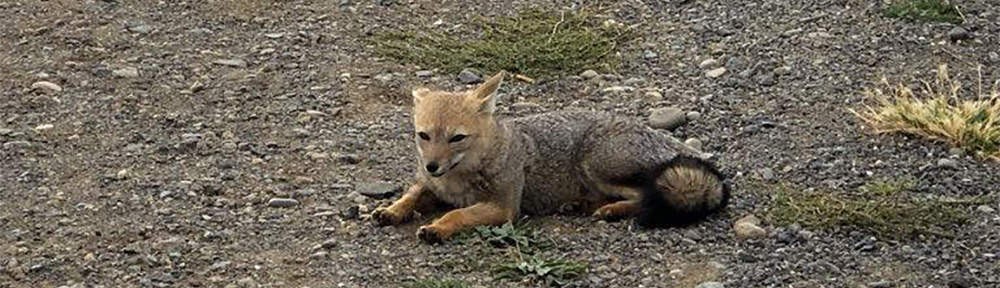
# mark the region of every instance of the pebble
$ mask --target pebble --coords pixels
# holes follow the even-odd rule
[[[948,38],[952,41],[958,41],[967,40],[972,38],[970,33],[969,32],[969,31],[962,27],[958,26],[957,26],[953,28],[947,33]]]
[[[54,127],[54,125],[52,124],[42,124],[32,128],[37,132],[53,129]]]
[[[700,112],[694,111],[690,111],[692,112],[687,112],[686,115],[687,120],[692,121],[696,121],[701,119],[702,114]]]
[[[123,67],[112,71],[112,75],[123,78],[134,78],[139,76],[139,72],[137,68],[133,67]]]
[[[696,150],[701,151],[702,151],[703,145],[702,141],[700,139],[696,138],[690,138],[686,140],[683,143],[690,147]]]
[[[867,284],[867,287],[872,288],[888,288],[893,287],[892,282],[882,280],[884,281],[880,281],[872,282]]]
[[[334,248],[338,246],[338,243],[336,239],[327,239],[329,240],[325,240],[321,245],[322,248],[325,249],[330,249]]]
[[[717,78],[721,76],[727,72],[727,69],[724,67],[718,67],[720,68],[713,69],[706,72],[705,75],[710,78]]]
[[[703,69],[707,69],[714,68],[720,63],[718,61],[712,58],[709,58],[699,63],[699,68]]]
[[[595,77],[599,76],[598,72],[597,72],[594,70],[584,70],[580,75],[580,77],[587,79],[595,78]]]
[[[421,71],[416,71],[415,74],[417,77],[426,78],[430,77],[433,75],[433,71],[427,70],[419,70]]]
[[[293,207],[299,205],[299,201],[289,198],[273,198],[268,201],[268,205],[269,207],[280,208],[286,208]]]
[[[652,59],[658,57],[658,54],[652,51],[648,51],[648,50],[644,52],[643,57],[646,59]]]
[[[51,82],[47,81],[40,81],[33,83],[31,86],[32,89],[42,89],[57,92],[61,92],[64,90],[61,86]]]
[[[737,237],[741,239],[749,239],[762,238],[766,236],[767,234],[766,230],[765,230],[759,226],[761,223],[760,219],[755,216],[751,214],[737,220],[734,224],[734,231]]]
[[[8,150],[18,148],[27,148],[32,146],[31,142],[22,140],[14,140],[16,141],[11,141],[3,143],[3,148]]]
[[[348,220],[358,219],[360,215],[360,208],[357,206],[351,206],[346,209],[341,211],[340,215],[343,219]]]
[[[996,210],[993,208],[987,205],[981,205],[977,207],[977,210],[984,213],[994,213]]]
[[[719,282],[712,281],[710,282],[705,282],[700,284],[695,287],[697,288],[724,288],[724,286],[723,284]]]
[[[937,165],[939,168],[952,169],[957,169],[959,168],[959,164],[956,160],[948,158],[942,158],[937,161]]]
[[[767,167],[760,169],[759,175],[760,179],[765,181],[769,181],[775,179],[775,173],[772,168]]]
[[[233,67],[246,67],[247,65],[246,61],[245,61],[241,59],[219,59],[212,62],[214,64]]]
[[[608,87],[601,90],[600,92],[603,94],[610,94],[624,92],[630,92],[635,90],[635,88],[634,87],[626,86],[611,86],[613,87]]]
[[[388,182],[367,182],[365,183],[361,183],[357,185],[357,190],[360,194],[370,198],[377,199],[387,199],[393,196],[402,191],[402,186]]]
[[[457,79],[460,83],[465,84],[474,84],[482,82],[483,80],[478,72],[472,69],[468,68],[464,69],[458,74]]]
[[[0,128],[0,136],[6,136],[11,134],[15,131],[13,129],[5,128]]]
[[[647,97],[652,98],[656,100],[662,99],[663,97],[662,93],[655,91],[650,91],[643,94]]]
[[[755,77],[756,82],[760,85],[763,86],[767,87],[775,85],[777,81],[776,80],[776,75],[772,72],[770,73],[763,73]]]
[[[665,108],[654,109],[649,117],[649,124],[651,128],[671,130],[676,129],[687,122],[686,114],[680,109],[672,107]]]
[[[949,149],[949,154],[951,155],[960,157],[965,156],[965,150],[961,148],[955,147]]]

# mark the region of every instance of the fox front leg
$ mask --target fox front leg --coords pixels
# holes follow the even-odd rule
[[[439,243],[448,239],[457,232],[461,230],[478,226],[489,225],[499,225],[513,220],[515,214],[513,209],[505,208],[495,203],[481,202],[468,207],[450,211],[440,218],[436,220],[431,224],[420,227],[417,232],[417,236],[424,241],[430,243]]]
[[[433,194],[426,190],[423,184],[418,182],[412,185],[408,188],[407,192],[402,195],[400,199],[394,202],[390,205],[386,207],[378,207],[372,214],[372,218],[379,226],[397,225],[410,220],[416,210],[423,210],[428,206],[432,206],[436,199]]]

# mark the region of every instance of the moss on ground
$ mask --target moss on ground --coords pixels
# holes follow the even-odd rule
[[[947,0],[894,0],[884,11],[886,15],[890,17],[906,19],[915,21],[936,22],[959,23],[963,22],[963,18],[957,6]]]
[[[528,9],[515,16],[492,19],[480,18],[466,26],[475,27],[474,31],[462,31],[457,33],[479,33],[478,37],[470,39],[435,31],[382,31],[369,38],[380,56],[428,68],[438,68],[453,73],[465,68],[475,68],[488,73],[504,70],[533,77],[544,77],[577,73],[586,69],[610,71],[619,66],[620,60],[616,52],[632,33],[623,25],[612,23],[605,24],[588,12],[583,11],[546,12]]]
[[[797,223],[805,227],[828,229],[839,227],[846,227],[868,231],[882,238],[899,239],[921,235],[938,236],[948,238],[952,237],[951,229],[968,221],[969,217],[969,205],[983,203],[983,199],[966,199],[951,201],[936,198],[916,197],[904,191],[914,188],[911,180],[880,181],[867,184],[857,193],[806,192],[786,184],[765,187],[762,191],[772,192],[774,202],[767,212],[767,219],[783,226]]]

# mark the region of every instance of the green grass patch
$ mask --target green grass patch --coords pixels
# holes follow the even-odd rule
[[[921,235],[936,236],[948,238],[954,237],[948,232],[956,226],[966,223],[969,218],[969,205],[984,203],[983,199],[976,198],[953,200],[936,198],[916,197],[904,191],[914,188],[911,180],[873,182],[862,187],[858,193],[805,192],[789,185],[776,185],[762,189],[773,194],[774,203],[766,213],[766,219],[782,225],[797,223],[805,227],[828,229],[839,227],[847,227],[871,232],[882,238],[899,239]]]
[[[623,25],[612,23],[606,24],[588,11],[570,11],[558,12],[529,10],[512,17],[486,18],[480,17],[464,26],[473,28],[454,33],[479,36],[469,39],[432,30],[398,31],[390,30],[376,33],[370,39],[379,56],[429,68],[439,68],[453,73],[465,68],[476,68],[487,73],[503,70],[533,77],[544,77],[577,73],[586,69],[612,71],[621,64],[616,52],[634,34]]]
[[[515,262],[501,265],[497,268],[496,273],[498,279],[525,280],[538,285],[546,285],[552,287],[559,287],[566,286],[582,275],[587,272],[587,265],[579,262],[571,261],[560,259],[549,260],[534,256],[531,256]]]
[[[978,80],[980,86],[973,91],[964,89],[959,82],[951,80],[946,66],[942,65],[938,70],[938,78],[934,83],[924,82],[923,89],[915,91],[902,84],[891,85],[887,80],[883,79],[881,87],[866,89],[865,94],[869,101],[861,112],[850,110],[878,133],[902,133],[916,135],[930,139],[948,143],[980,157],[1000,160],[1000,93],[996,88],[984,91],[981,75]]]
[[[894,0],[885,10],[885,14],[890,17],[906,19],[916,21],[959,23],[963,22],[963,18],[957,6],[946,0]]]
[[[415,281],[406,284],[404,287],[409,288],[465,288],[472,287],[467,283],[463,281],[449,279],[423,279]]]

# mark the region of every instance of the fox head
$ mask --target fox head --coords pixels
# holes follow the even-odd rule
[[[425,88],[413,89],[415,137],[422,172],[433,177],[439,177],[449,172],[477,167],[492,141],[496,124],[494,116],[496,101],[495,93],[503,80],[504,72],[500,72],[486,81],[475,89],[458,92],[435,91]]]

